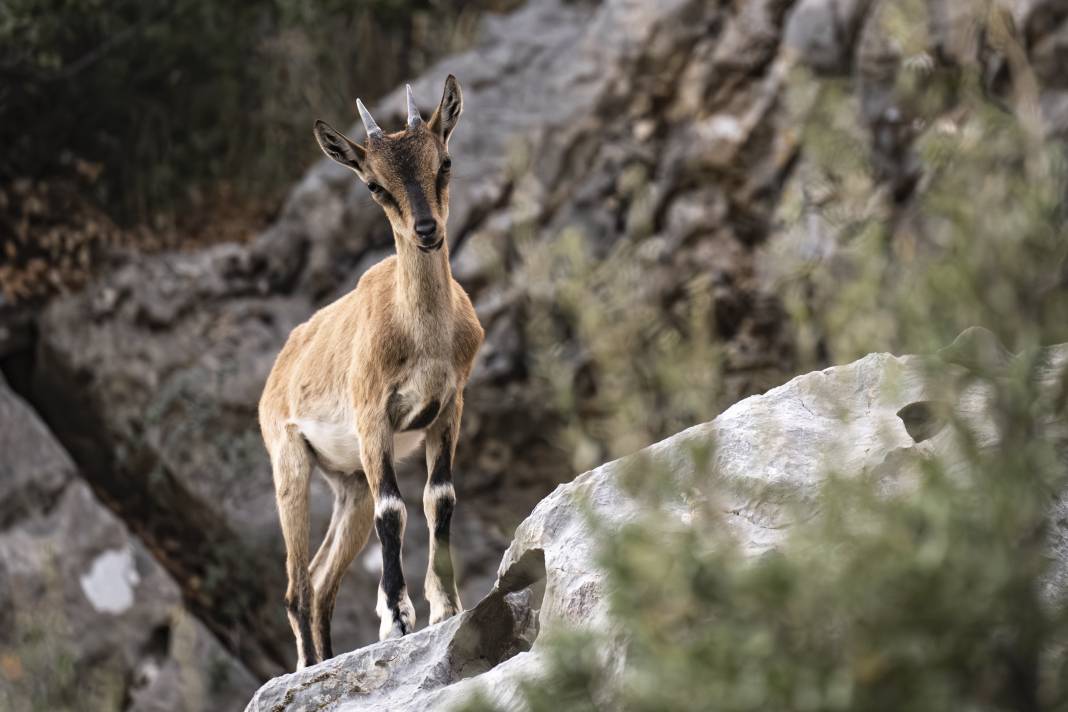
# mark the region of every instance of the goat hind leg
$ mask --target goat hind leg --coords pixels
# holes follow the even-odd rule
[[[331,518],[327,530],[319,547],[309,566],[309,573],[312,589],[312,600],[311,623],[313,642],[317,655],[321,661],[328,659],[332,654],[326,656],[325,652],[331,648],[329,640],[329,625],[327,621],[325,645],[323,641],[323,628],[321,624],[322,615],[319,610],[316,592],[317,588],[316,582],[319,572],[323,569],[332,549],[338,527],[338,523],[344,513],[343,503],[335,491],[335,498]]]
[[[297,670],[317,662],[311,627],[311,588],[308,571],[309,543],[309,505],[308,500],[311,463],[307,445],[294,426],[289,425],[280,434],[271,451],[271,458],[278,510],[286,551],[286,566],[288,582],[285,600],[287,614],[296,640],[298,661]]]
[[[334,511],[326,538],[310,569],[313,592],[312,623],[316,649],[321,661],[333,657],[330,629],[331,619],[339,587],[346,571],[355,557],[364,547],[369,537],[374,515],[373,502],[366,481],[361,473],[350,475],[327,474],[335,495]]]

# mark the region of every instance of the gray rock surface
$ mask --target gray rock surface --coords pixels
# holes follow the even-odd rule
[[[179,588],[117,518],[100,503],[77,476],[73,463],[35,413],[0,379],[0,629],[0,710],[77,709],[182,710],[237,709],[255,688],[255,680],[196,619],[183,610]]]
[[[477,691],[505,709],[522,710],[517,684],[541,670],[539,641],[524,647],[537,631],[588,626],[603,629],[607,623],[606,579],[596,563],[596,541],[636,517],[639,504],[621,489],[620,478],[633,467],[667,472],[680,483],[680,496],[667,507],[684,524],[690,520],[695,496],[712,496],[727,515],[726,522],[746,552],[753,556],[775,548],[814,501],[827,473],[880,475],[889,487],[905,487],[915,473],[909,465],[933,454],[951,466],[959,452],[951,427],[917,443],[898,414],[910,405],[944,399],[948,382],[968,376],[966,368],[939,358],[872,354],[855,362],[800,376],[784,385],[735,404],[711,422],[695,426],[627,458],[608,463],[556,488],[517,529],[514,540],[504,555],[493,591],[473,610],[406,638],[370,646],[301,672],[274,679],[257,692],[246,712],[447,710]],[[485,649],[487,639],[497,638],[501,661],[484,672],[456,674],[470,659],[470,648],[463,645],[476,631]],[[988,411],[983,388],[967,388],[952,407],[973,427],[984,427]],[[718,486],[714,492],[694,493],[696,453],[712,451]],[[1068,344],[1048,350],[1047,368],[1039,378],[1061,379],[1068,364]],[[1062,594],[1068,553],[1062,530],[1054,535],[1052,545],[1059,562],[1050,584]],[[485,614],[488,609],[508,611],[498,619]],[[591,529],[590,514],[597,520],[598,534]]]

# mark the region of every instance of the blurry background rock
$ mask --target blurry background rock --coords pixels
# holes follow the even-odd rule
[[[393,249],[387,223],[351,174],[328,162],[315,163],[283,200],[281,190],[317,153],[308,128],[316,117],[343,122],[360,94],[386,129],[400,126],[404,104],[398,82],[411,78],[418,98],[432,104],[444,75],[453,71],[465,86],[465,116],[450,145],[455,163],[450,236],[455,274],[471,293],[488,336],[468,392],[457,479],[456,553],[464,602],[474,604],[488,591],[514,528],[559,481],[714,416],[738,399],[786,381],[791,375],[881,349],[933,352],[971,323],[989,327],[1015,352],[1037,337],[1066,341],[1051,325],[1064,283],[1062,232],[1052,229],[1042,274],[1018,300],[964,301],[950,280],[941,300],[976,305],[971,311],[894,311],[918,265],[938,265],[945,245],[924,207],[975,199],[997,210],[963,212],[953,237],[1019,235],[1014,201],[1055,215],[1056,189],[1006,191],[993,176],[1017,159],[1020,142],[1063,138],[1068,122],[1062,62],[1068,2],[1012,2],[1001,31],[988,30],[989,3],[798,0],[478,3],[243,3],[222,9],[200,2],[98,6],[18,0],[0,10],[0,71],[13,78],[0,89],[2,215],[0,219],[0,367],[14,392],[41,416],[71,464],[69,478],[85,483],[124,527],[142,583],[157,575],[170,586],[159,598],[213,635],[238,687],[289,668],[290,635],[282,610],[282,552],[267,461],[258,434],[254,404],[284,336],[316,308],[351,289],[362,272]],[[335,648],[344,651],[373,641],[377,549],[372,544],[347,576],[335,613]],[[417,607],[426,535],[417,495],[424,475],[415,461],[401,478],[411,506],[405,559]],[[57,709],[82,679],[73,674],[60,692],[14,688]],[[329,518],[329,494],[319,480],[312,495],[317,537]],[[1027,332],[1027,320],[1003,319],[1005,302],[1041,316],[1046,330]],[[1057,162],[1024,161],[1033,186],[1046,186]],[[1013,265],[1007,245],[980,263],[980,272]],[[115,533],[92,552],[129,551]],[[65,510],[36,504],[57,530]],[[938,160],[977,145],[966,163]],[[137,663],[128,657],[121,679],[131,686]],[[941,328],[932,333],[909,327],[929,317]],[[993,120],[1000,141],[976,141]],[[34,472],[33,452],[21,451],[23,472]],[[949,91],[963,77],[973,93]],[[1037,128],[1021,135],[1017,115]],[[176,633],[155,648],[175,650]]]
[[[76,467],[31,408],[0,379],[0,602],[3,608],[3,629],[0,633],[0,707],[6,710],[57,709],[132,710],[236,709],[244,702],[255,679],[223,649],[209,631],[183,608],[179,587],[77,475]]]

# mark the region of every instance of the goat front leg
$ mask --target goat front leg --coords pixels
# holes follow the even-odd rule
[[[361,458],[374,502],[374,523],[382,553],[382,568],[376,612],[380,617],[380,640],[399,637],[414,631],[415,612],[406,588],[402,567],[402,544],[406,521],[406,510],[398,487],[393,464],[393,434],[388,419],[382,417],[360,428]]]
[[[429,531],[429,559],[424,590],[430,609],[429,624],[435,624],[463,611],[456,585],[450,546],[450,528],[456,500],[452,477],[452,467],[462,410],[462,397],[458,393],[451,408],[447,408],[428,429],[426,436],[426,456],[428,478],[423,495],[423,505]]]

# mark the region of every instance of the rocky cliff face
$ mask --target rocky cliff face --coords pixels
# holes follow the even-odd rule
[[[602,466],[556,488],[517,528],[514,540],[504,555],[493,590],[474,608],[446,622],[398,640],[375,644],[297,673],[277,678],[258,690],[246,712],[301,710],[402,710],[449,709],[477,691],[504,709],[521,709],[518,683],[537,675],[544,665],[538,631],[607,624],[608,589],[597,560],[596,543],[638,515],[639,505],[621,483],[630,468],[667,473],[680,485],[677,499],[667,502],[663,512],[687,525],[703,505],[692,488],[696,451],[713,450],[716,473],[726,483],[742,483],[715,493],[734,538],[751,557],[773,549],[788,537],[793,523],[812,514],[803,503],[814,503],[828,471],[878,477],[886,487],[906,487],[924,459],[934,457],[950,467],[966,461],[954,431],[924,407],[943,395],[946,379],[963,381],[969,374],[960,350],[972,350],[984,334],[972,330],[938,357],[871,355],[853,363],[803,375],[765,393],[740,401],[711,422],[690,428],[635,455]],[[989,414],[988,390],[976,382],[952,408],[990,446],[998,437]],[[1047,350],[1043,377],[1054,387],[1068,365],[1068,344]],[[1063,530],[1051,539],[1057,565],[1049,585],[1063,594],[1068,560]],[[769,498],[761,486],[774,483],[776,496]]]
[[[821,73],[853,77],[883,169],[879,181],[906,194],[912,178],[904,133],[878,60],[889,52],[871,23],[874,1],[754,0],[742,3],[699,0],[573,2],[538,0],[507,16],[486,19],[483,37],[472,50],[444,61],[413,83],[417,96],[431,104],[446,73],[456,73],[464,85],[465,115],[451,143],[455,162],[449,234],[455,273],[472,295],[488,337],[469,387],[458,466],[459,503],[454,538],[463,598],[469,607],[490,589],[513,528],[552,487],[571,477],[571,456],[555,437],[562,418],[532,375],[527,331],[533,294],[514,243],[521,234],[538,244],[578,229],[585,249],[597,260],[625,238],[640,246],[646,301],[666,315],[687,296],[682,286],[698,275],[711,281],[716,337],[726,345],[724,371],[731,397],[742,397],[782,381],[792,362],[774,293],[761,279],[761,248],[776,231],[774,212],[798,161],[797,137],[783,106],[788,73],[797,61]],[[277,223],[248,245],[222,245],[191,253],[119,256],[114,270],[81,292],[53,302],[37,322],[38,339],[17,384],[73,459],[71,466],[169,575],[185,606],[244,667],[263,680],[292,667],[291,635],[282,613],[283,561],[269,470],[256,425],[255,405],[270,365],[287,334],[316,308],[352,288],[362,271],[393,249],[386,221],[348,172],[325,160],[312,168],[293,191]],[[443,669],[429,652],[423,658],[444,686],[526,647],[534,631],[520,586],[498,583],[498,597],[456,620],[414,637],[404,645],[459,646],[465,651]],[[1053,132],[1068,132],[1068,89],[1061,69],[1068,4],[1057,0],[1020,0],[1014,10],[1041,84],[1041,106]],[[348,575],[335,611],[335,649],[350,650],[373,640],[377,552],[372,545]],[[413,507],[406,544],[406,565],[421,621],[426,619],[417,573],[425,568],[425,527],[416,496],[424,475],[411,467],[400,481]],[[954,33],[966,3],[933,0],[948,55],[965,61],[990,54]],[[399,126],[404,104],[400,89],[373,108],[383,126]],[[329,519],[330,494],[318,481],[313,492],[314,537]],[[488,641],[468,634],[475,618],[507,633]],[[561,499],[539,505],[559,513],[559,527],[570,526]],[[358,651],[360,665],[373,665],[384,646]],[[582,357],[563,325],[561,350]],[[550,580],[550,586],[581,586],[585,580],[575,562],[576,581]],[[25,350],[25,340],[8,338],[0,327],[0,343]],[[995,86],[1002,70],[993,62],[986,73]],[[589,475],[571,488],[600,488]]]

